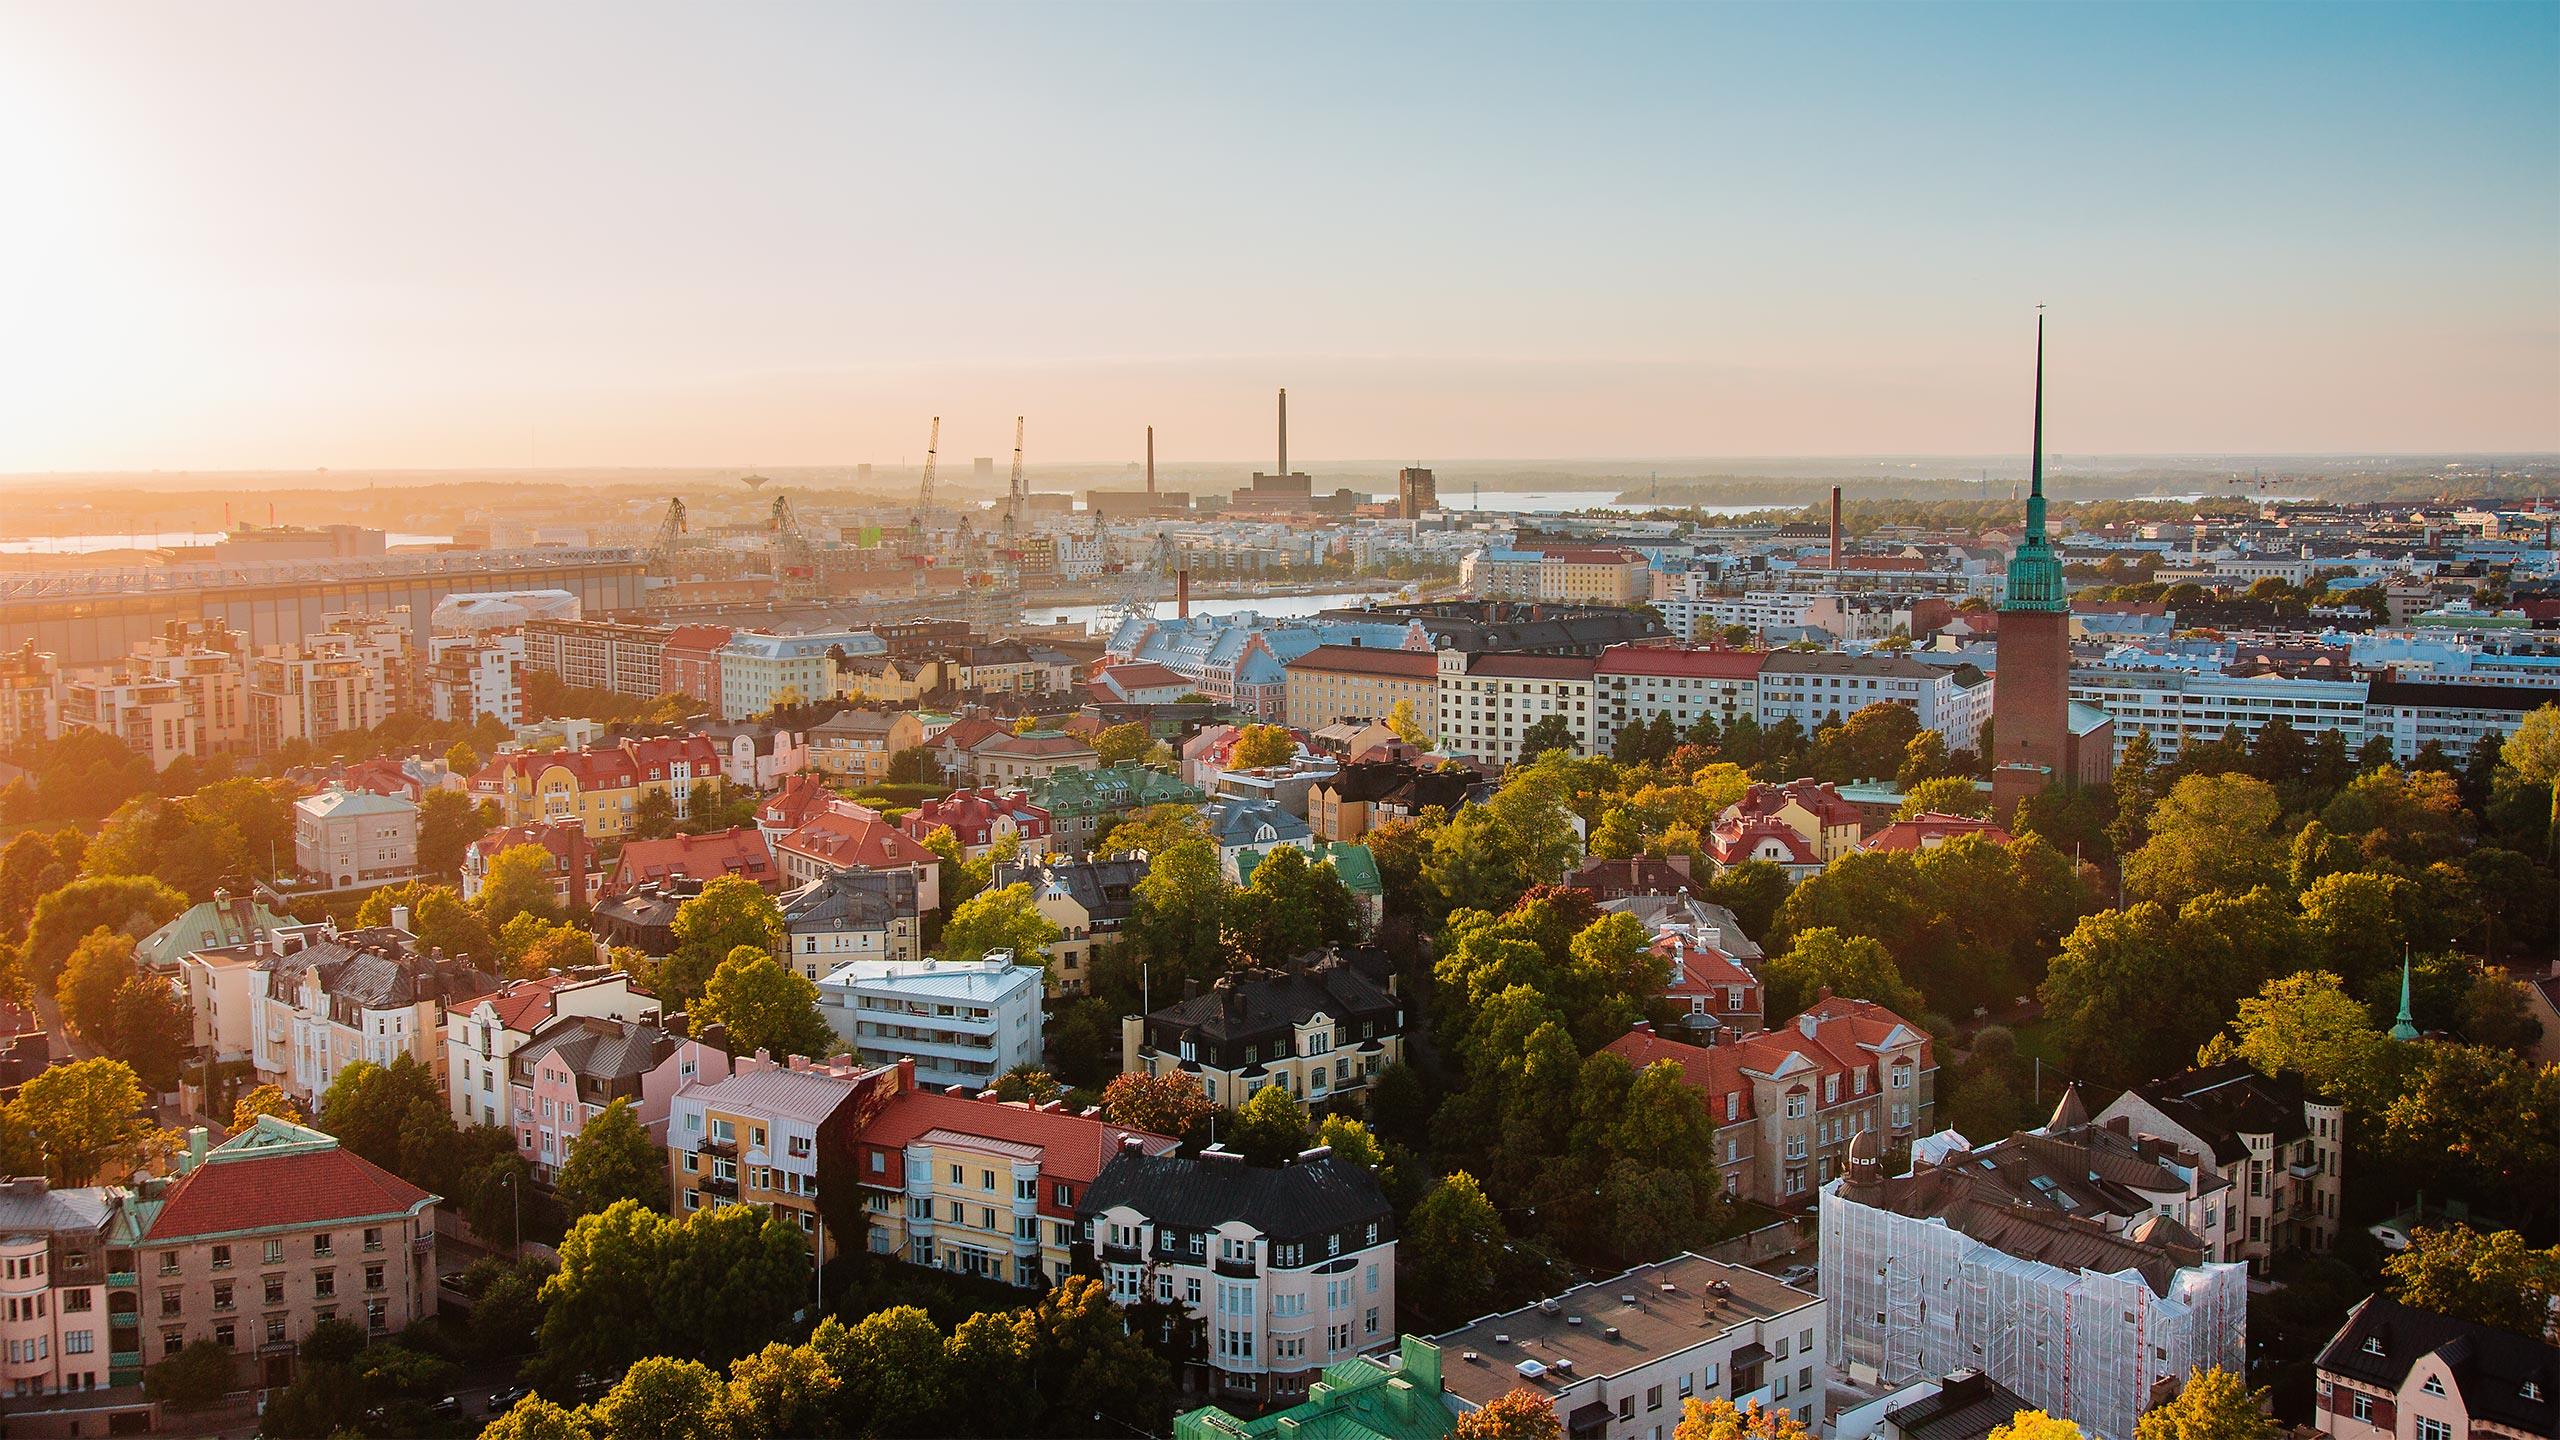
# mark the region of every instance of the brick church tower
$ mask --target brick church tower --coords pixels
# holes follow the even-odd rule
[[[2005,823],[2013,818],[2020,800],[2055,783],[2072,783],[2075,777],[2069,694],[2070,606],[2061,562],[2046,533],[2042,430],[2043,322],[2038,318],[2031,482],[2024,536],[2009,564],[1996,644],[1992,764],[1994,814]]]

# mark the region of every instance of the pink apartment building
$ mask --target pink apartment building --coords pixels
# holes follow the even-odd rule
[[[663,1146],[673,1098],[686,1084],[723,1080],[732,1072],[723,1027],[712,1023],[699,1038],[688,1036],[681,1013],[662,1026],[590,1017],[560,1017],[515,1051],[510,1061],[512,1117],[520,1153],[546,1184],[552,1180],[582,1128],[616,1100],[628,1100],[655,1143]]]

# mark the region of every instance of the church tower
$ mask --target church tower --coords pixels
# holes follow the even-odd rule
[[[2009,564],[1996,644],[1992,763],[1994,814],[2005,823],[2013,818],[2018,802],[2052,784],[2072,782],[2069,689],[2069,600],[2061,562],[2046,533],[2042,435],[2043,319],[2038,315],[2031,476],[2024,535]]]

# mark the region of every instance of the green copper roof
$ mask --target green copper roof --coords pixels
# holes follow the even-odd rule
[[[2401,1041],[2414,1041],[2421,1038],[2421,1033],[2414,1023],[2411,1006],[2411,972],[2408,957],[2404,952],[2404,961],[2399,1010],[2396,1022],[2389,1032],[2391,1038]]]
[[[2004,611],[2068,613],[2068,592],[2059,555],[2051,547],[2046,530],[2046,504],[2042,486],[2043,451],[2042,428],[2043,327],[2041,314],[2038,318],[2030,495],[2027,504],[2027,530],[2008,567]]]
[[[1032,781],[1029,787],[1031,801],[1054,815],[1097,815],[1157,804],[1203,804],[1207,796],[1170,773],[1133,762],[1123,762],[1105,768],[1061,770]]]
[[[1442,1397],[1438,1348],[1429,1341],[1402,1335],[1394,1368],[1367,1356],[1326,1366],[1305,1403],[1247,1421],[1214,1406],[1179,1415],[1173,1424],[1176,1440],[1434,1440],[1453,1434],[1457,1420]]]

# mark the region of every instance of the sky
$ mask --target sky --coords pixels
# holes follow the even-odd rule
[[[915,463],[938,413],[946,458],[1005,454],[1020,413],[1030,461],[1134,459],[1151,422],[1166,461],[1267,457],[1274,387],[1290,388],[1293,461],[2011,453],[2025,448],[2035,307],[2048,306],[2050,443],[2083,454],[2560,450],[2560,4],[2358,5],[914,4],[263,3],[70,6],[8,0],[0,26],[0,471]]]

